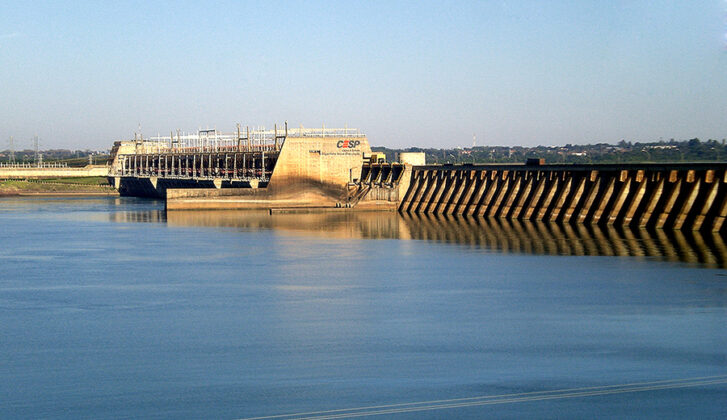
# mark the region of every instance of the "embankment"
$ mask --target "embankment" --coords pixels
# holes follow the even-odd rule
[[[108,183],[104,177],[88,177],[86,178],[60,179],[37,180],[0,180],[0,196],[23,196],[46,195],[118,195],[118,192],[111,186]]]

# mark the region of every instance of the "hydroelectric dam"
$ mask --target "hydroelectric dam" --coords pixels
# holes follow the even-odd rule
[[[536,160],[521,164],[426,165],[423,154],[402,153],[397,162],[386,162],[381,153],[372,153],[367,137],[358,130],[349,128],[289,128],[286,124],[273,130],[240,128],[230,134],[206,129],[192,134],[171,133],[168,137],[139,138],[114,143],[109,163],[109,179],[121,195],[163,198],[168,210],[219,209],[268,209],[273,212],[377,210],[471,218],[544,221],[557,223],[603,225],[724,232],[727,213],[727,163],[646,163],[577,165],[544,163]]]

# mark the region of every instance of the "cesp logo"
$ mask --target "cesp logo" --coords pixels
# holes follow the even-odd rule
[[[351,149],[355,148],[359,146],[361,142],[358,140],[341,140],[337,142],[337,148],[346,148]]]

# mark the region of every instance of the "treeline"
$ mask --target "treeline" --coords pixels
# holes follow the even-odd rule
[[[433,164],[478,163],[522,163],[531,158],[542,158],[548,163],[616,163],[641,162],[726,161],[727,157],[727,147],[724,139],[720,141],[710,139],[705,141],[695,138],[688,140],[678,141],[674,140],[644,143],[640,142],[628,142],[623,140],[616,144],[599,143],[586,145],[544,146],[527,147],[519,146],[478,146],[471,148],[440,149],[424,148],[391,149],[384,147],[373,147],[372,151],[385,153],[388,161],[394,161],[399,152],[425,152],[427,163]]]
[[[89,155],[94,164],[105,164],[108,156],[108,152],[102,151],[96,151],[87,149],[83,150],[55,149],[38,151],[42,156],[42,161],[47,163],[56,162],[65,163],[70,166],[86,166],[89,162]],[[35,150],[26,149],[14,151],[15,163],[36,163]],[[7,150],[0,151],[0,162],[8,164],[11,160],[11,152]]]

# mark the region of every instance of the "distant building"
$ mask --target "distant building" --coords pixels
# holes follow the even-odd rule
[[[677,149],[677,146],[673,145],[653,145],[651,146],[645,146],[645,149],[657,149],[661,150],[672,149]]]

